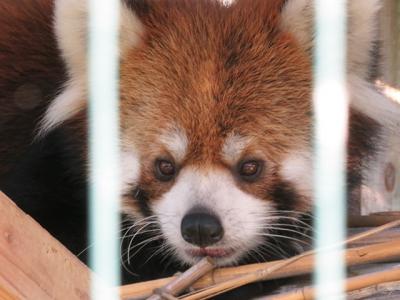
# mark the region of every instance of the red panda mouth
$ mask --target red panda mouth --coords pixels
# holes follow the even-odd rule
[[[220,248],[197,248],[193,249],[187,249],[186,251],[190,256],[199,257],[208,256],[216,258],[220,258],[229,256],[233,254],[233,250]]]

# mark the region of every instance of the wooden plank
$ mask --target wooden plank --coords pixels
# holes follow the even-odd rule
[[[8,198],[0,191],[0,299],[14,299],[45,300],[49,299],[82,300],[89,299],[89,288],[90,272],[87,267],[29,216],[24,213]]]
[[[380,22],[380,31],[382,59],[382,78],[384,82],[389,84],[396,88],[400,89],[400,1],[396,0],[382,0],[383,7],[381,11]],[[400,152],[399,148],[400,142],[400,138],[398,133],[388,138],[388,145],[385,145],[387,151],[385,164],[382,168],[382,174],[390,174],[390,167],[387,168],[389,162],[394,167],[395,183],[394,190],[388,192],[382,189],[378,189],[367,202],[376,202],[376,210],[372,207],[364,209],[363,214],[374,212],[381,210],[400,210]],[[382,197],[387,199],[385,208],[379,201]],[[385,186],[381,183],[380,187]]]
[[[14,295],[10,294],[10,292],[2,288],[2,286],[0,283],[0,299],[5,300],[14,300],[18,298]]]
[[[400,87],[400,55],[399,51],[400,43],[400,22],[399,18],[400,14],[400,6],[398,0],[382,0],[383,6],[381,12],[380,21],[381,27],[380,33],[382,44],[381,48],[383,59],[383,80],[388,83],[396,87]]]

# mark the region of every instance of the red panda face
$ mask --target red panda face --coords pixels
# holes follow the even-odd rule
[[[311,113],[313,30],[313,0],[235,0],[230,7],[217,0],[123,0],[122,4],[120,36],[120,90],[121,134],[124,211],[143,225],[135,234],[139,234],[149,224],[157,226],[156,232],[165,240],[166,245],[181,262],[192,263],[205,255],[214,256],[220,265],[232,264],[247,256],[258,255],[263,260],[267,251],[281,251],[280,245],[270,246],[276,239],[284,242],[304,240],[302,217],[310,211],[312,173],[311,152],[312,120]],[[357,180],[348,184],[359,186],[368,166],[362,161],[372,153],[376,125],[398,128],[398,110],[373,88],[369,67],[375,65],[372,56],[378,31],[375,20],[379,7],[379,0],[353,0],[348,2],[347,74],[351,108],[348,168]],[[46,132],[85,108],[86,76],[84,64],[86,11],[81,0],[57,0],[55,30],[70,79],[65,88],[49,106],[41,124],[41,132]],[[76,20],[71,27],[71,19]]]
[[[181,5],[178,15],[147,29],[139,46],[127,54],[121,66],[121,114],[124,151],[131,157],[137,157],[138,165],[134,182],[127,181],[125,205],[126,210],[142,217],[157,216],[162,233],[169,245],[184,262],[193,263],[202,255],[218,256],[220,264],[233,263],[258,247],[270,230],[279,227],[281,218],[289,218],[307,211],[310,207],[308,186],[302,186],[296,176],[310,177],[298,170],[299,164],[307,170],[310,145],[311,80],[310,59],[297,44],[292,36],[277,29],[277,20],[271,10],[265,21],[261,15],[245,16],[247,12],[221,7],[212,12],[212,17],[204,11],[195,17]],[[207,7],[198,4],[199,9]]]

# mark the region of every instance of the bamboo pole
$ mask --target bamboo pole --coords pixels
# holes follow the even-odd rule
[[[275,273],[288,265],[292,264],[305,257],[310,256],[316,252],[313,250],[285,260],[280,261],[276,266],[265,267],[264,269],[260,269],[262,264],[249,265],[258,268],[252,272],[249,270],[240,276],[242,278],[234,278],[230,277],[226,282],[222,282],[215,284],[215,282],[210,283],[206,286],[214,285],[206,291],[202,291],[198,292],[200,299],[205,299],[207,293],[212,294],[220,289],[218,293],[222,293],[225,289],[229,290],[254,281],[265,280],[270,273]],[[373,228],[365,232],[352,236],[340,244],[347,244],[361,240],[375,235],[389,229],[396,227],[400,225],[400,220],[396,220],[375,228]],[[128,293],[132,292],[136,297],[147,297],[149,293],[147,283],[146,281],[143,286],[137,286],[138,284],[120,288],[120,293]],[[328,249],[318,249],[325,251],[331,249],[331,250],[338,246],[334,245]],[[147,293],[143,296],[138,291]],[[197,299],[196,296],[190,296],[194,299]],[[243,268],[248,268],[249,266],[243,266]],[[159,288],[159,286],[152,289],[153,290]],[[167,284],[166,280],[163,285]],[[172,278],[168,279],[172,281]],[[158,280],[157,283],[161,283]],[[231,285],[229,289],[229,284]]]
[[[400,212],[387,212],[389,213],[379,214],[379,213],[367,216],[350,216],[348,219],[348,227],[352,228],[365,227],[374,227],[383,225],[400,219]]]
[[[272,279],[281,277],[275,277],[277,272],[287,269],[285,276],[286,277],[297,275],[299,271],[295,264],[303,259],[307,263],[301,267],[307,267],[304,269],[304,274],[308,274],[312,272],[314,267],[314,253],[311,255],[300,255],[300,260],[294,260],[295,257],[284,261],[276,266],[273,266],[269,268],[260,270],[238,277],[225,281],[182,298],[182,299],[187,300],[209,299],[210,298],[228,291],[253,282]],[[374,246],[380,246],[379,248],[369,249],[371,251],[370,255],[375,255],[378,251],[384,257],[391,257],[396,256],[396,260],[400,258],[399,248],[400,246],[400,240],[398,240],[396,244],[380,244]],[[360,263],[359,259],[369,254],[365,252],[359,251],[350,256],[348,250],[345,257],[347,266],[355,265]],[[385,247],[391,247],[389,249]]]
[[[390,300],[391,299],[394,299],[394,296],[397,296],[397,298],[400,298],[400,281],[394,281],[392,282],[382,283],[371,286],[365,288],[359,289],[355,291],[349,292],[347,296],[347,300],[358,300],[365,299],[371,297],[375,295],[384,296],[391,296]]]
[[[386,261],[391,261],[396,259],[400,259],[400,239],[395,240],[375,245],[371,245],[367,246],[348,249],[346,252],[346,261],[348,266],[353,266],[368,263],[374,263]],[[278,261],[234,267],[217,269],[210,274],[205,275],[192,286],[196,289],[202,289],[207,287],[225,282],[229,280],[236,280],[238,277],[263,270],[271,270],[280,266],[289,260],[278,260]],[[263,280],[271,279],[275,279],[307,274],[312,272],[314,264],[314,256],[304,256],[304,257],[265,276]],[[175,277],[168,278],[123,286],[120,289],[120,294],[122,299],[143,298],[150,296],[153,290],[165,285]],[[194,298],[183,298],[186,299],[196,299]]]
[[[396,267],[388,270],[352,277],[346,280],[345,284],[346,288],[345,289],[347,292],[354,291],[379,284],[383,283],[392,282],[400,280],[400,267]],[[279,295],[269,296],[260,299],[267,300],[310,300],[314,299],[315,295],[315,287],[309,286],[294,291]]]
[[[253,282],[265,280],[273,273],[283,268],[293,264],[298,261],[307,257],[314,256],[317,251],[331,251],[335,249],[340,245],[345,245],[365,239],[392,228],[396,227],[400,225],[400,220],[396,220],[375,228],[373,228],[365,232],[352,236],[343,242],[323,249],[319,249],[311,250],[283,261],[278,265],[267,269],[263,269],[229,280],[220,283],[203,290],[182,298],[187,300],[208,299],[212,297]]]

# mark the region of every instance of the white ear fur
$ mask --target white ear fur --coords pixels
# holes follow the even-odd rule
[[[86,79],[87,75],[86,70],[87,61],[86,56],[87,52],[88,4],[87,0],[55,0],[55,7],[54,29],[60,51],[65,62],[69,78],[63,90],[51,103],[42,119],[40,128],[39,135],[43,135],[53,128],[72,117],[86,106]],[[120,54],[122,58],[124,53],[131,48],[136,46],[140,40],[142,32],[142,27],[141,23],[132,11],[121,2],[120,13]]]
[[[363,78],[367,78],[373,48],[378,36],[378,31],[377,14],[380,8],[381,0],[349,0],[347,12],[348,14],[348,32],[347,47],[348,73]],[[296,38],[302,47],[308,52],[312,51],[314,40],[314,0],[288,0],[282,12],[282,21],[281,25],[283,29],[292,33]]]

